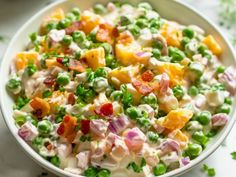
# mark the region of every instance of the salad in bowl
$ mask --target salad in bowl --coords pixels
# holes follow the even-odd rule
[[[29,35],[30,41],[26,49],[16,54],[11,66],[10,77],[6,87],[15,99],[12,116],[18,129],[18,135],[30,145],[35,151],[52,164],[72,174],[90,177],[126,176],[130,175],[139,176],[159,176],[187,165],[194,159],[198,157],[207,146],[208,142],[227,124],[232,107],[232,99],[236,92],[236,69],[232,66],[224,66],[220,59],[223,50],[213,35],[206,34],[204,30],[195,25],[184,25],[162,18],[147,2],[142,2],[134,6],[127,3],[109,3],[105,5],[97,4],[90,9],[82,11],[76,7],[66,13],[60,7],[43,20],[39,31]]]

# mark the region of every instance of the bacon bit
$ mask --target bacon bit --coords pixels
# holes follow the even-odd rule
[[[63,121],[64,123],[68,123],[70,120],[70,116],[66,115],[65,117],[64,115]]]
[[[100,109],[101,114],[105,116],[109,116],[113,114],[113,105],[110,103],[106,103],[102,105]]]
[[[56,83],[56,79],[52,76],[50,75],[46,78],[45,79],[43,83],[49,87],[54,85]]]
[[[73,23],[71,23],[73,24],[65,29],[66,33],[66,34],[71,35],[74,31],[78,30],[82,30],[83,26],[83,22],[81,21],[77,21]]]
[[[96,39],[99,41],[103,42],[107,42],[111,44],[113,43],[112,35],[113,27],[109,26],[111,25],[105,24],[101,24],[100,23],[99,28],[96,34]]]
[[[148,70],[144,72],[141,76],[142,80],[148,82],[152,81],[154,77],[154,73],[153,75],[152,71]]]
[[[68,96],[68,104],[74,105],[76,100],[74,94],[75,93],[70,93]]]
[[[113,28],[112,32],[112,36],[115,38],[117,38],[119,35],[119,30],[117,28]]]
[[[57,134],[59,135],[63,135],[65,131],[65,127],[63,123],[61,124],[60,124],[59,128],[57,130]]]
[[[69,48],[65,48],[64,51],[64,53],[68,55],[72,55],[73,54],[73,50]]]
[[[53,146],[50,142],[46,147],[49,151],[53,149]]]
[[[113,114],[113,105],[110,103],[106,103],[102,105],[99,109],[95,109],[95,113],[101,116],[106,117],[104,116],[109,116]]]
[[[153,90],[154,89],[145,83],[138,80],[134,80],[133,82],[132,80],[132,84],[135,89],[140,93],[143,95],[146,95],[152,92]]]
[[[41,110],[43,109],[37,109],[33,111],[32,114],[38,118],[42,118],[43,111]]]
[[[69,69],[80,72],[84,72],[85,70],[84,66],[82,65],[80,61],[75,60],[71,59],[69,65]]]
[[[120,33],[117,39],[118,42],[123,44],[132,43],[134,41],[134,37],[133,36],[130,32],[126,31],[125,31],[121,33]]]
[[[81,130],[83,134],[88,134],[90,130],[90,120],[81,120],[80,122],[81,126]]]
[[[61,64],[63,64],[63,58],[56,58],[56,61]]]
[[[62,136],[68,140],[66,141],[72,142],[74,139],[76,135],[77,131],[76,129],[77,125],[77,118],[72,116],[66,115],[65,115],[62,122],[57,130],[57,133],[61,136]]]

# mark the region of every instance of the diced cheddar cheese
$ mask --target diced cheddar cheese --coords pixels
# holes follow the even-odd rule
[[[49,99],[48,102],[50,106],[51,109],[50,110],[51,113],[54,113],[56,111],[57,107],[66,103],[67,103],[67,98],[68,92],[66,92],[54,91],[52,95]]]
[[[76,132],[77,122],[77,118],[69,115],[65,115],[63,118],[63,120],[58,129],[57,132],[59,135],[67,139],[67,141],[72,142],[74,139],[76,135],[77,131]]]
[[[137,43],[133,43],[131,44],[126,45],[122,44],[116,44],[115,50],[117,59],[119,60],[121,64],[126,66],[130,65],[140,63],[139,58],[134,54],[141,51],[141,47]]]
[[[133,95],[133,100],[134,104],[136,104],[140,103],[140,100],[142,96],[132,85],[133,84],[128,83],[130,84],[127,84],[127,91]]]
[[[18,71],[25,68],[29,63],[31,63],[36,64],[39,56],[40,55],[36,52],[29,51],[31,52],[22,52],[18,53],[15,60],[15,64],[16,68]]]
[[[66,67],[61,64],[62,63],[56,62],[58,61],[54,58],[50,59],[46,59],[45,61],[46,65],[47,68],[51,68],[57,66],[57,67],[64,68],[65,70]]]
[[[41,117],[43,117],[47,115],[48,113],[49,115],[50,110],[50,106],[48,102],[41,98],[37,97],[36,97],[32,99],[30,103],[30,106],[35,110],[40,110],[42,112]]]
[[[182,35],[182,33],[180,29],[180,25],[178,23],[174,22],[167,22],[169,23],[165,23],[162,27],[160,31],[161,35],[166,39],[168,45],[171,46],[178,47],[178,49],[181,45]]]
[[[171,86],[180,85],[182,81],[184,74],[184,66],[181,66],[181,65],[177,63],[173,63],[161,62],[157,67],[157,71],[162,74],[162,73],[166,73],[168,74],[170,78]]]
[[[177,143],[178,141],[181,147],[182,148],[186,147],[187,144],[189,139],[187,135],[182,132],[182,131],[178,129],[176,130],[175,130],[168,134],[168,137],[177,141]]]
[[[53,12],[50,14],[51,15],[47,17],[47,21],[59,21],[65,18],[65,15],[63,9],[59,8],[57,9]]]
[[[213,54],[218,56],[222,53],[222,49],[221,46],[220,46],[212,35],[208,35],[208,36],[204,38],[202,42],[210,49],[208,50],[211,50]]]
[[[87,10],[85,11],[81,14],[81,21],[83,25],[83,31],[87,34],[88,34],[97,26],[102,22],[102,20],[100,16],[93,13],[94,12],[88,11]]]
[[[135,66],[129,65],[131,66],[118,68],[112,70],[112,71],[109,72],[109,77],[112,82],[114,79],[118,81],[118,83],[114,83],[118,86],[122,84],[129,83],[131,83],[132,79],[133,78],[139,73],[140,69],[141,68],[137,65]]]
[[[176,109],[178,110],[173,110],[168,113],[163,122],[162,125],[164,127],[171,130],[180,129],[184,127],[186,123],[190,120],[193,115],[193,112],[191,110],[185,109]]]
[[[100,67],[105,67],[106,63],[105,62],[105,53],[104,48],[100,47],[98,48],[92,49],[85,52],[84,56],[87,62],[89,67],[90,67],[94,70],[95,70]]]

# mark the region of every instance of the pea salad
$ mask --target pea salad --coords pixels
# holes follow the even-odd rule
[[[24,51],[18,52],[12,62],[9,80],[6,87],[15,100],[13,115],[19,136],[24,140],[42,157],[54,165],[70,173],[87,177],[126,177],[132,175],[136,177],[142,177],[159,176],[187,165],[204,151],[208,143],[228,122],[234,96],[236,92],[236,69],[232,66],[224,66],[222,62],[225,58],[220,57],[224,51],[217,41],[217,37],[207,33],[195,24],[186,26],[163,18],[147,2],[142,2],[136,5],[109,2],[107,5],[96,4],[91,8],[83,11],[76,7],[67,12],[59,8],[54,11],[43,20],[39,30],[29,35],[29,42]]]

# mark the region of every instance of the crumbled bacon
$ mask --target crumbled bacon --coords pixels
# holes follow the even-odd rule
[[[145,71],[144,73],[142,73],[141,77],[143,81],[149,82],[153,80],[154,76],[153,72],[149,70]]]
[[[152,92],[153,90],[154,89],[147,84],[143,82],[138,80],[134,80],[133,82],[132,80],[132,84],[135,89],[140,93],[143,95],[146,95]]]

